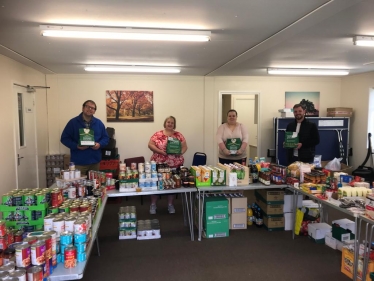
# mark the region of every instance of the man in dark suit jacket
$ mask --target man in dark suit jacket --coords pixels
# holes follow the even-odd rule
[[[306,119],[305,116],[306,111],[302,104],[294,104],[293,111],[295,118],[293,122],[289,123],[286,129],[287,132],[296,132],[299,138],[299,142],[295,148],[287,149],[287,159],[288,165],[296,161],[299,161],[307,163],[313,163],[315,154],[315,146],[319,144],[320,139],[318,129],[315,123],[313,123]]]

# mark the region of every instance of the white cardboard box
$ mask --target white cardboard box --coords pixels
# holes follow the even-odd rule
[[[331,232],[327,232],[325,236],[325,244],[331,248],[335,250],[337,249],[337,243],[338,239],[337,241],[336,239],[332,237],[332,233]]]
[[[285,223],[285,231],[290,230],[292,230],[294,222],[294,213],[290,212],[286,213],[284,213]]]
[[[332,224],[338,224],[341,228],[345,229],[349,229],[354,235],[355,233],[355,222],[351,220],[345,218],[345,219],[336,220],[332,221]]]
[[[308,226],[308,235],[314,239],[317,240],[326,238],[325,237],[326,233],[330,232],[332,231],[332,227],[329,225],[325,223],[309,223]]]
[[[293,211],[292,208],[293,203],[292,205],[293,196],[295,195],[291,194],[285,194],[284,197],[284,204],[283,209],[284,213],[288,213]],[[298,196],[297,203],[297,208],[301,208],[303,205],[303,195],[296,195]]]

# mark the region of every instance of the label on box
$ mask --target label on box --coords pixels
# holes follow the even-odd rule
[[[342,234],[341,237],[341,241],[343,242],[351,240],[350,239],[350,233],[345,233],[347,234]]]
[[[240,213],[248,211],[246,209],[246,208],[234,208],[233,211],[233,213]]]
[[[233,224],[232,228],[246,228],[246,224],[242,223],[244,224]]]
[[[106,156],[111,156],[111,151],[110,150],[106,150],[105,153]]]

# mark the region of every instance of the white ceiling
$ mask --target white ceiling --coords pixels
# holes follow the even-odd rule
[[[174,75],[222,76],[241,76],[266,75],[266,67],[282,67],[299,68],[303,67],[348,69],[353,74],[374,71],[374,48],[353,46],[352,36],[359,35],[374,36],[374,0],[187,0],[23,0],[0,0],[0,53],[32,67],[44,73],[75,74],[85,73],[83,67],[89,64],[146,64],[176,66],[181,67],[181,73]],[[212,32],[211,42],[164,42],[53,38],[40,36],[40,24],[131,27],[208,30]]]

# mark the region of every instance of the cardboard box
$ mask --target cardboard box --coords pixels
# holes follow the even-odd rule
[[[204,235],[207,239],[208,238],[229,237],[229,219],[227,217],[227,219],[207,221],[204,227]]]
[[[232,213],[230,216],[230,229],[247,229],[247,214],[245,213]]]
[[[293,200],[293,194],[285,194],[284,197],[284,204],[283,209],[284,213],[288,213],[294,211],[292,210]],[[301,209],[303,200],[303,195],[299,194],[301,195],[296,195],[297,197],[297,202],[296,207]]]
[[[351,108],[339,107],[335,107],[333,108],[327,108],[327,116],[330,117],[352,117],[353,113],[353,109]]]
[[[291,230],[293,229],[294,221],[294,213],[288,212],[289,213],[284,213],[284,221],[285,219],[284,230],[286,231]]]
[[[223,219],[228,219],[228,202],[227,198],[223,197],[207,197],[206,199],[205,197],[204,208],[204,221]]]
[[[283,190],[265,189],[259,189],[255,191],[255,192],[269,204],[271,204],[271,202],[274,202],[276,204],[284,204],[284,192]],[[258,197],[257,195],[256,197]]]
[[[200,166],[192,166],[190,169],[191,174],[195,177],[195,183],[197,187],[204,186],[211,186],[211,177],[210,170],[207,175],[206,173],[206,169],[202,170]],[[202,176],[206,176],[208,177],[203,180],[201,179],[202,175],[203,172],[205,174]]]
[[[283,204],[275,205],[268,205],[264,202],[258,199],[256,199],[256,202],[261,209],[267,216],[272,215],[283,215]]]
[[[286,117],[294,117],[294,116],[293,112],[281,112],[281,117],[285,118]]]
[[[63,168],[64,170],[68,170],[69,169],[70,159],[70,155],[68,154],[64,154],[63,159]]]
[[[332,233],[331,232],[327,232],[325,236],[325,244],[329,247],[335,250],[337,249],[337,241],[336,239],[332,237]]]
[[[355,235],[355,222],[352,221],[348,219],[343,219],[339,220],[336,220],[332,221],[332,236],[336,239],[343,242],[348,241],[354,239]]]
[[[343,247],[342,251],[341,272],[348,276],[349,278],[353,279],[353,274],[354,256],[354,252],[345,247]],[[373,260],[369,260],[367,270],[366,278],[362,278],[363,260],[364,259],[360,259],[358,260],[357,273],[357,280],[360,280],[371,281],[370,275],[371,274],[369,273],[374,271],[374,262]]]
[[[338,171],[331,171],[332,173],[331,177],[332,176],[334,176],[334,172],[343,172],[348,174],[352,174],[353,168],[352,166],[347,166],[346,164],[342,163],[341,164],[341,169]],[[328,164],[331,160],[327,161],[321,161],[321,164],[323,168]]]
[[[232,197],[231,199],[230,197],[231,205],[230,203],[231,208],[230,210],[232,214],[239,213],[245,213],[246,215],[247,209],[247,198],[245,197]]]
[[[332,108],[327,108],[327,110],[328,112],[341,111],[353,112],[353,108],[339,107],[336,107]]]
[[[285,222],[284,217],[272,217],[264,216],[263,219],[264,225],[269,229],[281,228],[283,230],[285,226]]]
[[[309,223],[308,226],[308,235],[312,238],[316,240],[324,239],[326,234],[326,233],[331,232],[332,227],[329,225],[325,223]]]
[[[243,169],[239,172],[237,172],[237,186],[244,185],[248,185],[249,183],[249,168],[246,166],[244,166],[239,163],[235,162],[234,164],[242,168]],[[226,185],[231,185],[230,182],[230,172],[232,172],[230,168],[230,167],[224,165],[218,162],[217,167],[226,171]]]

